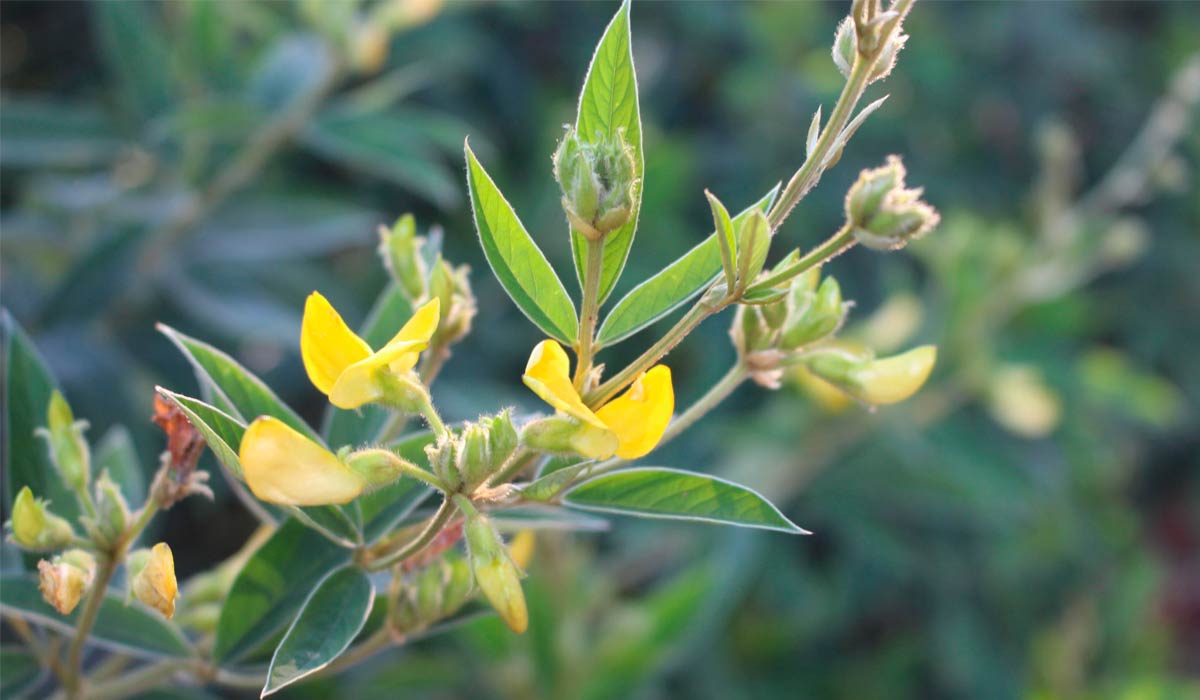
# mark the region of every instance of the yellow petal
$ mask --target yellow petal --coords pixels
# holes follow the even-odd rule
[[[239,454],[247,484],[259,500],[286,505],[318,505],[346,503],[360,494],[364,487],[364,481],[347,467],[332,453],[277,419],[264,415],[251,423],[242,437]]]
[[[423,341],[414,340],[391,343],[383,349],[352,365],[342,372],[328,394],[331,403],[340,408],[350,410],[384,399],[384,389],[376,373],[387,365],[387,371],[400,372],[406,371],[414,366],[421,350],[427,345]]]
[[[670,369],[664,365],[657,365],[638,378],[625,393],[599,408],[595,414],[618,436],[619,446],[615,454],[622,459],[633,459],[645,455],[657,445],[671,418],[674,408],[674,397]]]
[[[558,343],[552,340],[544,340],[536,346],[530,356],[523,378],[524,383],[537,395],[558,410],[595,427],[603,429],[608,428],[583,402],[571,381],[569,373],[569,360],[566,353]]]
[[[143,603],[157,610],[167,619],[171,619],[175,611],[175,602],[177,594],[177,583],[172,552],[166,543],[160,542],[152,547],[146,566],[137,574],[132,582],[133,593]]]
[[[307,299],[302,323],[301,346],[303,363],[310,380],[322,393],[329,394],[338,378],[348,367],[368,357],[371,353],[370,347],[349,329],[339,314],[320,293],[314,291]]]
[[[918,391],[929,376],[935,364],[937,352],[935,346],[927,345],[918,347],[898,355],[873,361],[852,374],[852,378],[859,388],[856,395],[864,401],[872,405],[883,405],[897,403],[910,397]]]
[[[581,423],[569,439],[570,448],[588,458],[601,460],[611,457],[618,449],[620,443],[616,434],[608,428],[598,428],[586,423]]]
[[[509,555],[512,561],[519,568],[523,570],[527,568],[533,557],[535,548],[535,535],[534,530],[520,530],[513,538],[509,544]]]
[[[412,316],[389,342],[380,350],[379,354],[391,352],[389,361],[392,371],[403,372],[415,366],[419,352],[425,349],[439,322],[440,314],[440,299],[434,298],[415,311]],[[406,348],[399,352],[396,347]]]

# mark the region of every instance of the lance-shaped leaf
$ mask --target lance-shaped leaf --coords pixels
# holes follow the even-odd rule
[[[615,305],[606,318],[598,334],[597,343],[602,346],[612,345],[642,330],[696,296],[719,276],[722,270],[722,257],[720,236],[715,232],[666,268],[633,289]],[[774,202],[779,189],[778,185],[760,200],[733,218],[732,227],[735,232],[753,211],[767,212]]]
[[[218,620],[213,656],[216,661],[233,661],[246,657],[272,639],[293,619],[314,586],[326,572],[347,562],[351,556],[351,551],[333,545],[312,530],[295,521],[287,521],[247,560],[235,579]]]
[[[467,179],[476,226],[485,255],[495,275],[508,294],[527,317],[548,335],[566,344],[574,344],[578,330],[578,321],[574,306],[563,284],[546,258],[526,230],[510,205],[478,161],[468,145],[466,145]]]
[[[630,217],[625,224],[605,237],[599,300],[601,304],[611,292],[625,265],[636,231],[642,197],[644,164],[639,102],[630,38],[630,3],[626,0],[608,26],[595,51],[579,99],[576,132],[584,139],[594,139],[597,134],[608,139],[620,132],[633,151],[635,180]],[[577,274],[582,280],[588,241],[581,233],[572,231],[572,242]]]
[[[348,566],[333,571],[320,582],[305,601],[301,610],[275,651],[261,696],[267,696],[322,669],[344,652],[363,627],[371,611],[375,596],[375,589],[367,575],[360,569]]]
[[[166,657],[187,658],[193,654],[189,644],[175,625],[163,619],[160,615],[137,603],[126,604],[123,595],[109,591],[101,603],[95,624],[88,641],[115,651],[142,657]],[[83,606],[79,606],[69,615],[63,616],[43,600],[38,585],[38,577],[31,575],[13,575],[0,578],[0,611],[52,628],[66,635],[72,634]]]
[[[591,479],[569,490],[563,498],[563,504],[575,508],[655,518],[691,520],[780,531],[795,534],[809,534],[789,520],[773,505],[753,490],[716,477],[685,471],[658,467],[645,467],[618,471]]]

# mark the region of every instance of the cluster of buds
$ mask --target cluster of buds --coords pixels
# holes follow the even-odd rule
[[[504,468],[515,453],[519,443],[519,436],[513,424],[510,410],[505,410],[495,415],[482,418],[476,422],[467,424],[457,435],[447,433],[440,436],[435,444],[425,447],[429,462],[435,473],[448,490],[472,494],[485,485],[490,477]]]
[[[96,568],[96,560],[92,555],[81,549],[71,549],[65,551],[48,561],[44,559],[38,562],[39,580],[39,588],[46,602],[63,615],[68,615],[73,611],[94,580]]]
[[[835,277],[828,277],[818,285],[820,270],[812,269],[791,279],[784,293],[769,303],[739,306],[731,332],[731,336],[744,364],[755,382],[767,388],[776,389],[780,387],[785,359],[836,334],[844,322],[850,303],[843,302],[840,287]]]
[[[436,621],[443,620],[457,612],[471,597],[473,590],[473,578],[468,560],[455,548],[446,551],[427,565],[404,577],[397,577],[394,582],[393,598],[389,622],[394,633],[401,638],[420,632]]]
[[[894,67],[897,56],[909,37],[898,28],[904,18],[896,11],[891,9],[884,11],[880,0],[855,0],[851,13],[839,25],[836,32],[832,55],[835,64],[845,77],[849,77],[856,60],[871,62],[872,67],[867,79],[867,84],[886,78]]]
[[[884,251],[901,248],[911,240],[921,237],[936,227],[940,220],[939,214],[932,206],[921,200],[922,188],[907,189],[905,185],[906,171],[900,159],[892,154],[883,167],[863,170],[848,192],[845,204],[847,223],[858,242],[869,248]]]
[[[563,192],[562,206],[574,230],[591,240],[599,240],[608,233],[623,226],[630,218],[635,198],[636,176],[636,163],[633,151],[621,129],[607,138],[597,133],[593,141],[586,140],[571,127],[568,128],[553,157],[554,175]]]
[[[465,265],[454,266],[447,262],[438,251],[440,236],[437,232],[428,237],[416,235],[415,219],[410,213],[398,219],[391,229],[380,227],[380,240],[379,253],[398,287],[411,304],[415,307],[435,298],[440,300],[440,321],[430,344],[438,348],[445,348],[459,341],[469,333],[473,319],[477,312],[477,305],[469,281],[470,267]]]

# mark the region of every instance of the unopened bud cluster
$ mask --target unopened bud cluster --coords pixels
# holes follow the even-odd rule
[[[448,433],[440,436],[435,444],[425,448],[435,474],[449,490],[471,493],[485,484],[488,479],[506,465],[518,447],[518,434],[513,424],[510,410],[505,410],[494,416],[485,417],[474,423],[469,423],[456,435]]]
[[[845,208],[847,223],[859,243],[876,250],[895,250],[931,231],[940,222],[940,216],[932,206],[921,200],[922,188],[905,189],[906,170],[899,158],[893,155],[888,157],[887,163],[879,168],[863,170],[847,194]]]
[[[896,11],[883,11],[880,0],[856,0],[851,13],[840,23],[836,32],[832,55],[835,64],[845,77],[849,77],[856,60],[870,61],[873,65],[867,79],[868,84],[887,77],[895,65],[897,56],[909,37],[895,26],[903,19]]]
[[[562,205],[573,228],[591,240],[598,240],[606,234],[623,226],[630,218],[635,198],[636,166],[633,150],[621,130],[607,137],[597,134],[590,141],[569,126],[553,157],[554,173],[563,193]]]

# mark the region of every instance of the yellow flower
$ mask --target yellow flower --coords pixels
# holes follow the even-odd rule
[[[133,594],[143,603],[157,610],[167,619],[171,619],[175,611],[175,601],[178,590],[172,553],[167,543],[159,542],[152,547],[144,567],[133,577],[131,585]]]
[[[320,293],[314,291],[307,299],[302,323],[301,340],[302,359],[309,378],[315,386],[329,397],[331,403],[340,408],[353,409],[385,398],[385,386],[380,377],[380,372],[403,373],[409,371],[416,365],[420,352],[425,349],[438,324],[441,303],[435,298],[423,305],[385,346],[375,353],[364,340],[350,330],[338,313]]]
[[[581,430],[573,444],[583,455],[597,459],[608,458],[614,454],[623,459],[633,459],[645,455],[657,445],[671,418],[675,406],[670,369],[664,365],[657,365],[638,377],[627,391],[593,412],[585,404],[569,378],[569,358],[560,345],[551,339],[538,344],[529,358],[523,379],[524,383],[541,398],[558,410],[581,422]]]
[[[366,486],[366,480],[347,466],[331,452],[298,432],[278,419],[268,416],[261,416],[252,422],[243,435],[239,451],[239,455],[246,482],[257,498],[268,502],[287,505],[322,505],[346,503],[358,496]]]
[[[94,579],[96,564],[94,558],[83,549],[68,550],[48,561],[43,559],[38,562],[39,580],[39,588],[45,601],[63,615],[69,615],[78,604]]]

